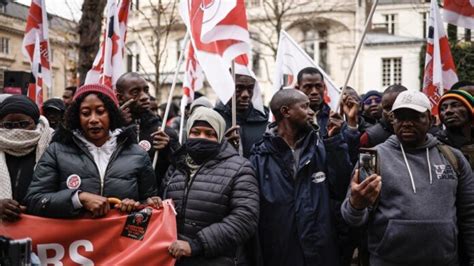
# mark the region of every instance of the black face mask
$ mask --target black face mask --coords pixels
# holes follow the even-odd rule
[[[219,152],[221,147],[221,143],[200,138],[193,138],[187,140],[185,144],[186,146],[186,150],[189,155],[197,164],[201,164],[215,157]]]

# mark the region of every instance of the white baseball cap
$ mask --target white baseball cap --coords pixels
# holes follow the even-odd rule
[[[392,107],[392,112],[399,109],[406,108],[411,109],[416,111],[422,113],[426,112],[427,110],[431,110],[431,104],[427,96],[423,93],[419,91],[413,90],[408,90],[400,93],[397,97]]]

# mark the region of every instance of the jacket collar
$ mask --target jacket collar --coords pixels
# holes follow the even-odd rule
[[[248,110],[245,113],[241,114],[237,114],[237,119],[238,121],[249,122],[267,122],[269,119],[269,112],[268,108],[264,107],[265,113],[263,113],[253,107],[252,103],[251,103]],[[232,115],[232,111],[230,106],[226,105],[225,106],[222,102],[218,102],[216,105],[215,110],[221,114],[229,119]]]

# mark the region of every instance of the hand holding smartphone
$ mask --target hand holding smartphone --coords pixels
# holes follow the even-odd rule
[[[359,158],[358,162],[359,176],[359,183],[361,183],[368,177],[373,174],[379,174],[378,171],[378,157],[377,150],[374,149],[360,148]]]

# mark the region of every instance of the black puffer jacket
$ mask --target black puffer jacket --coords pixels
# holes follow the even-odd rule
[[[132,130],[127,127],[117,138],[117,147],[111,157],[105,173],[104,182],[102,187],[97,166],[85,144],[70,132],[63,129],[58,130],[52,142],[37,164],[25,201],[28,203],[28,212],[35,215],[50,217],[75,217],[82,213],[84,209],[75,209],[72,202],[72,196],[78,190],[108,197],[127,198],[141,201],[156,195],[156,181],[149,157],[145,151],[134,142]],[[81,183],[78,189],[68,189],[66,182],[70,175],[79,175]]]
[[[167,184],[164,197],[173,199],[176,207],[179,239],[187,241],[191,244],[193,258],[182,258],[180,265],[235,265],[236,252],[238,248],[256,232],[259,213],[259,196],[257,180],[253,168],[248,160],[240,156],[231,145],[226,142],[222,146],[220,153],[213,159],[202,165],[193,178],[189,178],[188,168],[185,163],[185,154],[184,149],[177,153],[177,163],[169,168],[167,175]]]

